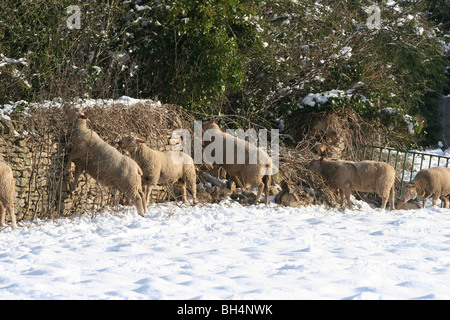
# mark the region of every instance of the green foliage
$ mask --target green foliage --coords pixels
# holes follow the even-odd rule
[[[154,5],[139,12],[140,22],[130,29],[136,39],[144,40],[144,42],[135,42],[131,47],[135,54],[140,60],[140,74],[145,94],[157,95],[161,99],[197,109],[201,109],[223,98],[227,92],[240,90],[245,77],[243,69],[246,60],[242,58],[247,48],[259,44],[259,36],[252,18],[258,6],[258,2],[252,1],[230,0],[200,1],[187,0],[183,1],[166,1],[158,5]],[[144,8],[146,4],[142,3],[140,8]]]
[[[368,14],[364,9],[373,3],[366,1],[322,1],[318,3],[311,1],[274,1],[268,3],[271,13],[267,19],[269,23],[266,32],[269,54],[251,59],[256,81],[250,81],[248,91],[254,94],[239,100],[255,101],[266,108],[268,114],[274,114],[274,119],[283,118],[290,129],[296,126],[295,117],[291,117],[292,113],[305,111],[301,108],[304,97],[311,93],[319,93],[337,89],[363,95],[371,105],[354,100],[346,100],[342,105],[331,99],[327,104],[333,104],[333,110],[339,107],[351,107],[367,119],[383,122],[389,128],[398,123],[403,123],[393,128],[409,133],[402,119],[409,114],[414,120],[417,138],[421,138],[426,130],[427,136],[426,144],[439,140],[439,122],[437,98],[441,97],[446,85],[445,65],[449,62],[445,60],[438,32],[433,23],[422,13],[421,8],[410,2],[398,2],[395,6],[379,3],[381,10],[381,24],[379,28],[369,29],[366,25]],[[389,116],[380,111],[395,108],[399,112]],[[362,81],[363,85],[354,90],[354,86]],[[427,123],[424,128],[424,117]],[[264,82],[257,81],[264,78]]]
[[[342,108],[352,108],[369,121],[425,139],[425,143],[435,142],[439,136],[437,100],[449,88],[444,66],[450,64],[443,51],[443,32],[448,31],[449,5],[447,0],[414,2],[402,1],[387,5],[385,1],[376,2],[381,10],[381,27],[370,30],[366,24],[369,14],[365,10],[374,1],[362,0],[349,1],[277,0],[259,1],[241,0],[140,0],[122,1],[118,0],[74,2],[70,0],[24,0],[20,2],[0,0],[0,87],[3,93],[0,102],[61,98],[68,99],[83,95],[110,98],[126,95],[137,97],[156,97],[167,103],[174,103],[201,114],[233,116],[238,122],[277,126],[280,120],[284,121],[288,132],[297,125],[294,114],[309,111],[302,101],[308,94],[325,92],[337,89],[352,94],[347,97],[330,99],[322,108],[330,111]],[[75,4],[81,9],[81,29],[69,29],[66,22],[70,14],[66,8]],[[416,133],[410,133],[405,117],[412,117]],[[397,110],[388,114],[382,110]]]

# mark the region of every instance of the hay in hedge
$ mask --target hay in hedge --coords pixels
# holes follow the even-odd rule
[[[322,204],[332,207],[335,207],[337,202],[336,190],[327,185],[321,176],[309,170],[305,167],[308,162],[318,157],[309,149],[292,148],[292,149],[283,148],[280,152],[280,158],[279,175],[278,179],[280,182],[285,181],[293,190],[299,199],[301,205]]]
[[[84,109],[85,113],[90,120],[89,127],[99,134],[104,140],[110,143],[116,143],[124,136],[133,132],[145,139],[150,147],[159,150],[164,149],[172,132],[176,129],[183,128],[192,131],[193,119],[180,107],[173,105],[161,105],[148,102],[135,104],[130,106],[118,103],[108,106],[97,106]]]

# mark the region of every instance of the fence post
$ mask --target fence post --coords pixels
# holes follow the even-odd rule
[[[404,176],[406,166],[408,151],[405,151],[404,159],[403,164],[402,172],[401,185],[401,189],[403,188]],[[401,190],[400,193],[401,195]]]
[[[412,179],[413,171],[415,162],[415,158],[416,154],[414,151],[413,155],[411,169],[410,176],[410,180]]]

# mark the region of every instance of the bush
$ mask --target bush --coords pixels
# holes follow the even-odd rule
[[[183,0],[154,1],[144,0],[98,2],[93,0],[79,3],[81,29],[68,29],[67,20],[72,13],[66,11],[74,2],[67,0],[55,1],[39,0],[16,3],[6,0],[0,0],[0,85],[3,93],[0,103],[22,100],[33,101],[57,97],[67,99],[85,95],[97,98],[108,98],[127,95],[139,98],[156,97],[167,103],[178,104],[200,115],[234,115],[240,125],[259,124],[285,125],[286,133],[296,126],[294,113],[306,111],[302,100],[310,94],[340,90],[361,98],[333,104],[330,111],[340,107],[351,107],[367,119],[408,133],[399,119],[409,116],[418,124],[414,133],[407,142],[422,140],[426,143],[435,142],[439,135],[437,100],[449,88],[444,66],[448,63],[442,48],[442,30],[448,30],[448,1],[424,1],[418,4],[407,1],[380,3],[381,26],[372,30],[366,23],[370,14],[365,11],[372,1],[318,1]],[[390,118],[381,111],[387,108],[398,111]]]

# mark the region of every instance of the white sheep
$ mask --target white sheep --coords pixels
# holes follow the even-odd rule
[[[223,154],[218,159],[220,163],[215,163],[223,167],[231,176],[240,177],[253,187],[257,187],[258,191],[255,201],[257,205],[260,201],[263,189],[265,193],[265,204],[269,204],[269,188],[273,167],[272,160],[268,154],[262,149],[240,138],[222,131],[213,120],[203,124],[202,129],[204,133],[205,150],[212,141],[211,137],[222,136],[222,144],[219,150],[215,150],[217,157],[217,152]],[[230,161],[231,156],[227,156],[227,151],[229,155],[233,151],[233,159]],[[245,161],[239,161],[239,157],[243,158]],[[227,146],[232,149],[227,150]]]
[[[382,199],[381,209],[385,209],[389,198],[390,209],[394,210],[394,205],[395,191],[394,187],[395,179],[395,169],[387,163],[375,161],[362,161],[358,162],[337,160],[332,160],[322,158],[313,160],[306,165],[306,169],[319,173],[330,186],[335,187],[339,190],[341,201],[341,209],[344,209],[344,194],[346,198],[350,209],[353,207],[350,198],[350,191],[353,190],[363,192],[376,192]]]
[[[146,145],[144,140],[133,134],[125,137],[118,144],[130,153],[131,157],[139,164],[143,172],[143,180],[144,189],[147,201],[150,201],[149,196],[154,186],[159,185],[165,186],[172,185],[176,185],[181,188],[183,202],[187,203],[186,188],[191,192],[193,199],[193,203],[197,204],[196,189],[196,173],[193,159],[188,155],[182,152],[178,151],[161,152],[152,149]]]
[[[432,196],[432,206],[436,206],[438,198],[442,197],[444,201],[444,207],[447,208],[449,202],[448,198],[450,194],[450,168],[442,167],[436,167],[428,169],[423,169],[418,172],[413,180],[405,184],[405,185],[402,189],[401,202],[405,203],[411,199],[418,197],[422,200],[422,207],[425,208],[427,199]]]
[[[79,176],[84,170],[97,181],[105,186],[114,187],[121,191],[136,207],[138,213],[143,217],[146,207],[146,200],[142,189],[142,185],[141,181],[142,171],[137,163],[129,157],[124,155],[101,139],[96,132],[87,128],[87,118],[83,112],[75,108],[72,108],[67,111],[67,116],[72,127],[72,130],[68,146],[70,150],[68,160],[70,166],[70,161],[74,162],[76,169],[72,191],[76,188]]]
[[[15,190],[15,181],[13,175],[12,169],[5,163],[0,161],[0,227],[5,226],[6,212],[9,214],[11,219],[13,228],[17,228],[15,212],[14,208]]]

